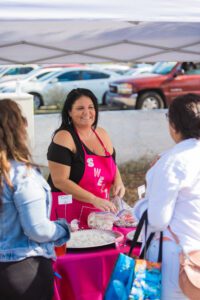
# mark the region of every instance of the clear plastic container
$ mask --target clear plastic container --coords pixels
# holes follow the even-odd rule
[[[88,215],[88,227],[94,229],[111,230],[112,230],[114,221],[115,221],[115,216],[113,213],[107,212],[93,212]]]

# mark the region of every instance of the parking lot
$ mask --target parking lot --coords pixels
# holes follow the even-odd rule
[[[199,94],[200,76],[200,63],[196,62],[158,62],[154,64],[145,63],[141,64],[122,63],[120,64],[60,64],[41,66],[43,65],[26,65],[22,66],[12,65],[8,66],[0,65],[0,93],[4,94],[9,93],[27,93],[33,96],[35,113],[58,112],[61,108],[68,94],[72,89],[81,88],[86,88],[91,90],[97,98],[100,110],[137,109],[147,110],[167,108],[172,101],[176,97],[190,92]]]

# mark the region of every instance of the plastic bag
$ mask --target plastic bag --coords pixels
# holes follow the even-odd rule
[[[115,215],[113,213],[107,212],[93,212],[88,215],[88,227],[94,229],[111,230],[112,230],[113,224],[115,219]]]
[[[77,219],[73,219],[70,223],[70,228],[72,232],[78,231],[79,229],[79,221]]]
[[[129,209],[127,210],[131,209],[131,206],[130,206],[124,201],[125,200],[119,197],[120,196],[116,196],[112,198],[111,201],[116,207],[118,211],[118,212],[124,209]]]
[[[114,225],[121,227],[133,227],[137,226],[137,222],[134,218],[131,211],[132,210],[124,209],[120,211],[119,211],[117,215],[117,217],[114,223]]]
[[[115,196],[115,197],[111,199],[112,203],[116,206],[118,213],[117,211],[116,217],[114,223],[114,225],[121,227],[133,227],[137,226],[137,222],[133,216],[131,207],[121,198],[117,196]]]

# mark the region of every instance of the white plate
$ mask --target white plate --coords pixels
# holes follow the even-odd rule
[[[126,238],[130,241],[132,241],[135,234],[135,231],[137,230],[132,230],[134,231],[130,231],[126,236]],[[142,238],[141,233],[138,239],[138,242],[141,243],[142,243]]]
[[[90,229],[86,229],[88,230],[81,230],[74,232],[71,233],[71,237],[69,241],[67,243],[67,248],[72,249],[70,248],[77,249],[85,249],[89,248],[105,246],[114,244],[116,242],[120,242],[124,237],[122,233],[116,231],[106,230]]]

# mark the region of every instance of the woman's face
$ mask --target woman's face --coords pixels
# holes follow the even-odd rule
[[[95,120],[96,114],[96,112],[92,101],[89,97],[85,96],[81,96],[80,98],[76,100],[72,107],[71,111],[69,112],[69,116],[71,117],[73,125],[76,127],[91,127]]]

